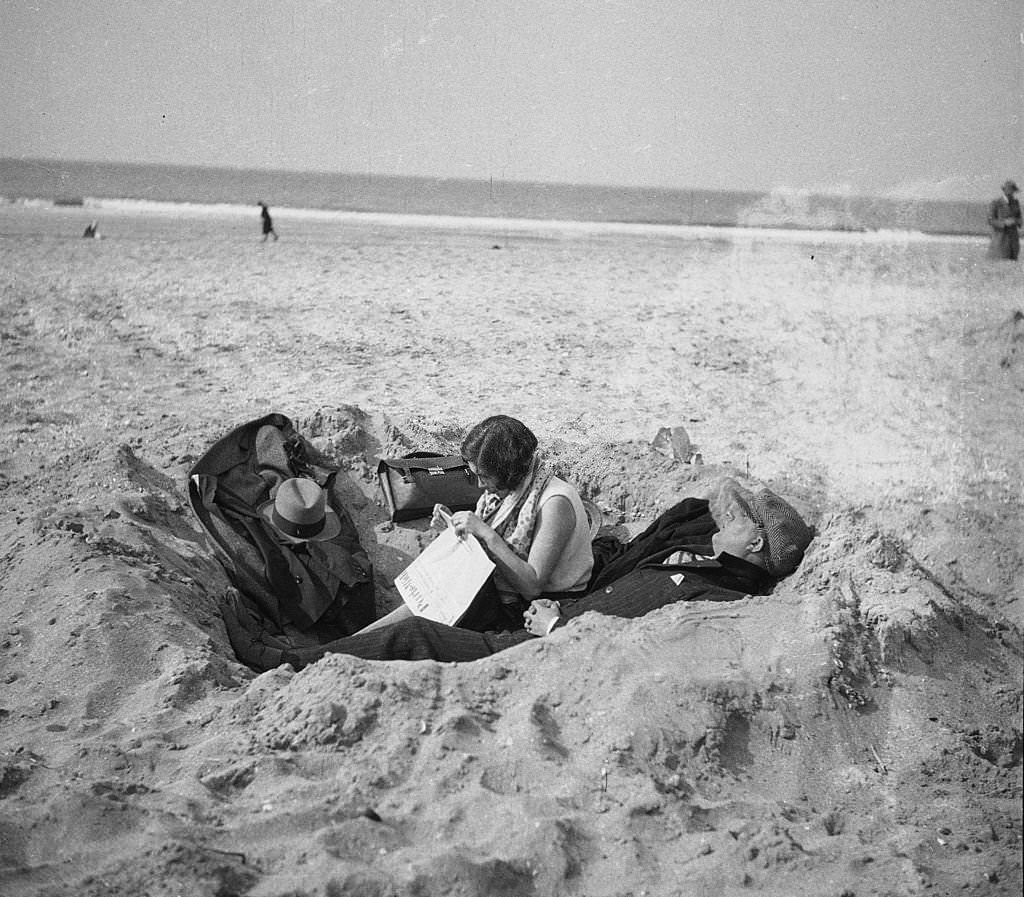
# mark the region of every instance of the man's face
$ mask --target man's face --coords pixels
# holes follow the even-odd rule
[[[712,514],[720,529],[711,537],[715,557],[724,552],[739,558],[745,558],[749,552],[760,550],[763,539],[763,535],[756,523],[752,520],[744,506],[729,489],[723,489],[712,506]]]

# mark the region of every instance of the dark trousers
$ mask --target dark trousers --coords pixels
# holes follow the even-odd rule
[[[461,662],[480,659],[535,637],[523,629],[500,632],[479,632],[445,625],[417,617],[412,617],[383,628],[342,638],[320,646],[285,653],[281,662],[291,663],[298,668],[314,662],[329,653],[343,653],[369,660],[421,660],[430,659],[448,662]]]
[[[524,602],[514,605],[502,604],[495,588],[484,588],[457,628],[418,617],[409,618],[377,630],[341,638],[322,645],[286,653],[281,662],[290,662],[297,667],[311,663],[328,653],[344,653],[370,660],[418,660],[431,659],[444,662],[461,662],[479,659],[536,637],[524,629],[523,611],[529,606]],[[546,593],[541,596],[569,604],[581,597],[582,592],[568,593]]]

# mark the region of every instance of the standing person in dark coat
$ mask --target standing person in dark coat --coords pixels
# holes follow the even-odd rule
[[[1022,223],[1022,215],[1019,201],[1016,196],[1018,188],[1014,180],[1007,180],[1002,186],[1003,196],[996,199],[990,204],[988,221],[993,231],[989,252],[989,258],[1011,260],[1017,260],[1019,256],[1019,234]]]
[[[678,601],[729,601],[769,592],[777,581],[795,571],[814,534],[795,509],[767,488],[754,493],[727,479],[713,502],[689,497],[667,511],[646,531],[629,542],[593,576],[586,596],[570,601],[535,600],[524,613],[524,628],[511,631],[479,632],[448,626],[415,616],[377,630],[359,633],[313,648],[297,650],[268,641],[257,625],[229,600],[221,606],[229,637],[239,659],[262,671],[287,662],[298,669],[330,653],[343,653],[371,660],[405,660],[472,661],[550,633],[570,619],[589,611],[631,619]]]
[[[268,236],[272,235],[275,241],[279,238],[274,228],[273,222],[266,203],[259,203],[261,211],[262,226],[263,242],[267,240]]]

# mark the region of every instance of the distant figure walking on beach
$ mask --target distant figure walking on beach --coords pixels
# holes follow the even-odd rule
[[[94,220],[88,224],[83,233],[83,238],[90,238],[99,239],[98,222]]]
[[[1022,225],[1022,215],[1019,201],[1016,196],[1018,188],[1014,180],[1007,180],[1002,186],[1003,195],[992,202],[989,209],[989,223],[993,231],[988,257],[998,259],[1017,260],[1019,255],[1020,229]]]
[[[263,241],[265,242],[270,234],[272,235],[275,241],[279,238],[273,226],[273,222],[266,203],[259,203],[261,210],[262,225]]]

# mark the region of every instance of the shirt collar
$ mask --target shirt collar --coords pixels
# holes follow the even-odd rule
[[[717,571],[724,577],[733,577],[744,581],[752,587],[744,589],[753,593],[768,589],[775,583],[775,579],[764,569],[749,562],[724,552],[716,558],[699,558],[689,562],[678,564],[664,564],[664,559],[673,552],[664,552],[645,560],[640,566],[647,567],[659,566],[667,571],[692,571],[696,573]]]

